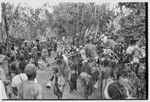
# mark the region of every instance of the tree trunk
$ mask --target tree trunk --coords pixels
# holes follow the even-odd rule
[[[6,40],[7,52],[9,51],[8,40],[9,34],[8,33],[9,29],[8,28],[8,24],[6,14],[6,4],[4,3],[1,4],[2,8],[2,12],[3,10],[2,14],[3,18],[1,19],[4,19],[4,23],[5,27],[3,28],[5,28],[6,36]]]

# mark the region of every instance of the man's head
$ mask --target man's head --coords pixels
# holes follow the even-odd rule
[[[103,62],[104,67],[106,67],[110,66],[110,64],[109,60],[106,60],[106,58]]]
[[[13,52],[15,50],[14,46],[12,46],[11,49]]]
[[[16,60],[14,56],[11,57],[11,62],[15,61]]]
[[[24,55],[20,56],[20,61],[23,61],[24,60],[24,56],[22,56]]]
[[[124,85],[123,85],[119,82],[113,82],[115,83],[111,83],[108,87],[108,95],[113,99],[126,99],[127,97],[127,90]]]
[[[16,73],[14,74],[18,74],[18,72],[17,67],[15,63],[14,62],[11,66],[11,72]]]
[[[48,50],[47,49],[43,49],[42,52],[42,57],[45,58],[48,56]]]
[[[54,69],[54,74],[60,73],[59,72],[59,70],[58,69]]]
[[[37,72],[36,68],[34,64],[28,64],[25,68],[25,72],[28,78],[28,80],[34,80],[36,78],[36,74]]]
[[[87,39],[86,43],[90,43],[92,41],[89,39]]]
[[[19,63],[19,71],[20,73],[24,73],[25,68],[27,64],[26,62],[23,62]]]

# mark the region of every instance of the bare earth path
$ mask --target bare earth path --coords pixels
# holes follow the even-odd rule
[[[38,83],[42,85],[43,93],[43,99],[57,99],[57,98],[53,93],[53,84],[51,89],[47,88],[46,89],[46,85],[50,78],[52,74],[52,70],[49,68],[42,70],[38,70],[37,77]],[[81,83],[79,79],[77,81],[77,92],[73,93],[70,94],[69,91],[69,87],[68,83],[65,87],[63,95],[63,99],[85,99],[83,91],[83,88],[81,87]],[[90,99],[100,99],[100,94],[99,87],[98,87],[89,98]],[[51,58],[51,62],[54,62],[53,58],[52,60]]]
[[[38,70],[38,74],[37,79],[38,79],[38,83],[42,85],[43,93],[43,99],[57,99],[57,98],[53,93],[53,86],[51,89],[47,88],[46,87],[47,82],[48,82],[51,75],[52,75],[52,71],[50,70]],[[83,91],[83,87],[82,89],[80,82],[81,83],[79,79],[78,81],[77,88],[77,92],[73,93],[70,94],[69,91],[69,87],[68,83],[65,87],[64,93],[63,95],[63,99],[85,99]],[[90,99],[100,99],[99,96],[100,96],[99,93],[100,92],[98,87],[89,98]]]

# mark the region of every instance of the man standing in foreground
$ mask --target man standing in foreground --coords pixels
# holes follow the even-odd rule
[[[42,89],[41,85],[34,82],[34,80],[36,77],[37,71],[35,65],[31,64],[28,64],[25,69],[25,72],[28,78],[28,80],[23,82],[20,86],[19,91],[19,99],[42,99]]]

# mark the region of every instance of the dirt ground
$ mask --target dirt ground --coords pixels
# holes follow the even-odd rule
[[[53,85],[52,83],[52,87],[51,89],[47,88],[46,89],[46,84],[47,84],[52,74],[52,70],[48,69],[44,70],[38,70],[38,74],[37,77],[38,83],[42,85],[43,93],[43,99],[57,99],[57,98],[53,93]],[[69,87],[68,83],[65,87],[63,95],[63,99],[85,99],[83,91],[83,87],[81,87],[81,83],[79,79],[77,81],[77,91],[73,93],[70,94],[69,91]],[[98,87],[89,98],[90,99],[100,99],[100,94],[99,87]]]

